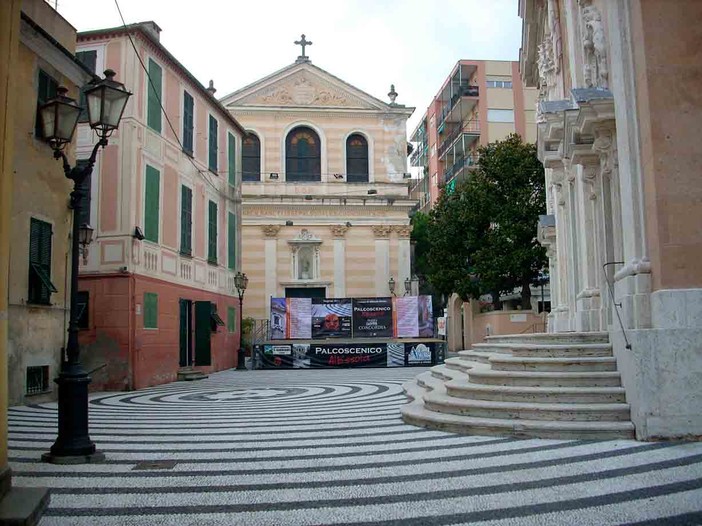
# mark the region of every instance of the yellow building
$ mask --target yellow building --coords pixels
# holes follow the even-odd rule
[[[65,343],[68,318],[69,293],[67,273],[72,211],[67,207],[71,184],[64,176],[61,164],[54,160],[50,146],[42,140],[37,124],[37,106],[54,96],[59,85],[67,87],[69,96],[78,97],[78,87],[90,81],[91,75],[74,58],[76,30],[43,0],[25,0],[0,2],[0,85],[2,172],[0,179],[0,328],[0,409],[2,421],[0,428],[0,497],[10,505],[1,507],[0,522],[9,521],[26,524],[38,519],[48,503],[47,491],[40,489],[10,489],[11,477],[7,459],[7,420],[8,395],[10,405],[41,401],[54,396],[52,378],[58,374],[62,348]],[[70,162],[74,162],[73,153],[68,151]]]
[[[391,277],[402,284],[410,275],[410,230],[408,213],[416,203],[409,198],[409,175],[407,165],[406,121],[414,109],[393,102],[398,94],[391,87],[389,103],[383,102],[337,78],[311,63],[304,53],[294,63],[223,98],[222,103],[248,132],[243,145],[242,197],[243,201],[242,266],[250,281],[244,305],[244,316],[267,319],[271,297],[370,297],[390,295],[387,284]]]

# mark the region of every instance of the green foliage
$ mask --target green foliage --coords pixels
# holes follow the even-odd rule
[[[539,245],[536,239],[538,216],[545,213],[544,166],[538,161],[535,145],[523,143],[518,135],[513,134],[505,139],[480,148],[478,166],[468,181],[458,185],[453,193],[443,192],[431,213],[427,230],[430,244],[428,257],[429,277],[434,287],[443,294],[457,293],[465,300],[491,293],[495,301],[499,295],[521,287],[523,307],[529,308],[529,284],[534,283],[546,263],[545,249]]]
[[[251,349],[252,343],[253,331],[255,327],[255,319],[250,317],[242,319],[242,347],[245,349]]]

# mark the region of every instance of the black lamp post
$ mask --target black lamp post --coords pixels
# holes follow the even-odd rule
[[[412,282],[410,277],[407,277],[404,281],[405,294],[403,295],[409,295],[411,294]]]
[[[59,376],[54,380],[58,385],[58,437],[48,453],[42,455],[42,461],[58,464],[74,464],[96,462],[104,459],[104,454],[97,451],[88,434],[88,385],[91,380],[80,361],[80,347],[78,341],[78,306],[77,301],[79,262],[79,253],[86,255],[87,245],[91,242],[93,229],[88,225],[78,225],[83,203],[83,182],[92,172],[98,149],[108,144],[108,138],[118,126],[128,99],[131,95],[122,84],[113,80],[114,71],[106,70],[104,79],[96,79],[85,92],[90,125],[97,133],[99,140],[93,149],[90,158],[71,167],[63,150],[71,141],[82,109],[70,98],[66,96],[67,90],[62,87],[58,88],[58,95],[39,108],[44,137],[54,150],[54,159],[62,159],[65,176],[74,182],[74,188],[70,195],[70,205],[73,210],[70,293],[70,318],[66,351],[62,358]]]
[[[243,331],[242,321],[243,305],[243,297],[248,284],[248,279],[245,273],[237,272],[234,279],[236,289],[238,294],[239,302],[239,345],[236,370],[246,370],[245,359],[245,353],[242,345]]]
[[[393,277],[390,277],[388,284],[389,290],[393,297],[394,295],[395,297],[395,291],[396,283]]]

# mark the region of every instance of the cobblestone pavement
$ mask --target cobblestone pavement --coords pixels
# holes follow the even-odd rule
[[[624,440],[595,442],[463,436],[406,426],[400,419],[398,407],[405,402],[400,383],[422,371],[418,369],[360,369],[346,370],[225,371],[200,382],[180,382],[129,393],[101,393],[90,398],[91,436],[108,459],[97,465],[59,466],[38,462],[55,438],[56,404],[10,408],[10,453],[15,485],[51,487],[51,504],[40,525],[326,525],[331,524],[378,525],[437,524],[525,525],[702,524],[702,443],[644,443]]]

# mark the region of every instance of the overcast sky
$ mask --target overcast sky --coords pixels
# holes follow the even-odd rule
[[[294,62],[301,49],[293,44],[303,32],[314,44],[306,48],[306,53],[314,64],[381,100],[388,101],[387,94],[392,83],[399,94],[396,102],[417,108],[407,124],[410,134],[452,68],[459,59],[517,60],[521,37],[521,22],[517,14],[517,0],[345,0],[308,0],[302,3],[279,0],[201,0],[184,2],[173,0],[117,0],[127,24],[152,20],[162,28],[161,43],[205,86],[212,78],[220,98]],[[114,0],[47,0],[79,31],[118,26],[122,23]]]

